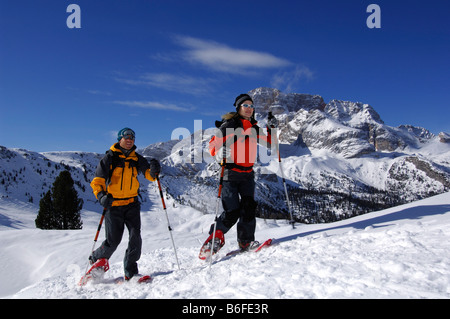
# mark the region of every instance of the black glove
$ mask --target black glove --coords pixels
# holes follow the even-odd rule
[[[278,123],[278,120],[274,117],[276,116],[273,116],[272,112],[269,112],[268,115],[268,119],[267,123],[269,127],[273,128],[277,127]]]
[[[101,192],[97,194],[99,195],[97,197],[99,201],[100,204],[105,208],[107,208],[111,206],[114,200],[113,196],[110,194],[106,194],[106,192],[102,191]]]
[[[156,178],[156,176],[160,173],[161,169],[160,162],[155,159],[151,159],[150,162],[150,175],[152,178]]]

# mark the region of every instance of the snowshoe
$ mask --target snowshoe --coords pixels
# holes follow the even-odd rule
[[[245,243],[239,242],[239,248],[241,252],[252,251],[256,250],[261,244],[260,242],[256,241],[250,241],[252,242],[247,242]]]
[[[150,282],[152,281],[152,277],[148,275],[142,275],[144,276],[140,276],[137,281],[139,283],[143,283]]]
[[[220,230],[216,230],[214,238],[214,243],[212,243],[213,235],[212,233],[206,240],[201,248],[199,255],[200,260],[205,260],[213,254],[215,254],[224,246],[225,242],[224,233]],[[213,252],[211,255],[211,248],[212,247]]]
[[[121,284],[125,282],[136,283],[140,284],[143,283],[149,283],[151,282],[153,278],[149,275],[143,275],[137,274],[130,278],[126,276],[125,276],[122,278],[116,280],[116,283]]]
[[[257,241],[253,241],[248,243],[239,243],[239,249],[231,251],[226,254],[226,256],[232,256],[247,252],[258,252],[264,247],[270,246],[272,243],[273,239],[269,239],[261,243]]]
[[[101,258],[94,262],[91,267],[81,279],[79,283],[79,286],[83,286],[88,282],[92,280],[96,280],[97,281],[103,279],[105,272],[109,270],[109,266],[108,259],[104,258]]]

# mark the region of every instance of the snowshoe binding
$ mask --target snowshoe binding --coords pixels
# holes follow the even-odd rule
[[[239,248],[241,252],[254,251],[259,248],[260,245],[261,247],[261,243],[257,241],[253,241],[249,242],[239,242]]]
[[[230,256],[237,255],[242,253],[251,252],[259,252],[263,247],[267,247],[271,245],[273,240],[274,239],[269,239],[261,243],[257,241],[253,241],[246,243],[239,242],[239,249],[231,251],[226,254],[226,256]]]
[[[212,255],[217,253],[224,245],[225,244],[225,240],[223,232],[220,230],[216,230],[215,235],[211,234],[206,240],[201,248],[199,255],[200,260],[205,260]],[[214,236],[214,243],[212,243],[213,238]],[[211,253],[211,247],[213,252]]]
[[[79,286],[83,286],[88,282],[92,280],[97,281],[103,279],[105,272],[109,270],[109,266],[108,259],[104,258],[101,258],[94,262],[91,267],[81,279],[79,283]]]

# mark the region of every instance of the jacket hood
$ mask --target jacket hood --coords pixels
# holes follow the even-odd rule
[[[222,119],[223,121],[227,121],[236,118],[234,119],[238,119],[243,118],[236,112],[230,112],[223,115],[222,114]],[[250,119],[250,121],[252,124],[253,125],[257,123],[253,116]]]

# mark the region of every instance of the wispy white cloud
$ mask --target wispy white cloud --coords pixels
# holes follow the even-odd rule
[[[163,110],[167,110],[183,112],[190,112],[194,110],[194,108],[192,108],[182,107],[174,104],[168,103],[164,103],[153,101],[114,101],[115,104],[124,105],[131,107],[135,107],[149,109]]]
[[[225,44],[210,40],[201,39],[189,36],[174,35],[171,39],[179,47],[176,51],[155,54],[150,58],[164,64],[171,64],[171,68],[186,61],[193,65],[204,67],[206,71],[223,72],[229,75],[258,76],[270,76],[266,73],[276,73],[272,78],[271,85],[284,91],[292,91],[300,80],[312,80],[313,72],[308,68],[292,62],[284,58],[278,57],[270,53],[231,47]],[[170,72],[149,72],[131,76],[117,75],[114,80],[129,85],[136,86],[151,87],[179,93],[205,97],[218,90],[217,86],[231,77],[225,76],[220,77],[207,72],[198,73]],[[158,108],[156,102],[145,102],[147,107]],[[144,107],[141,101],[141,105],[134,104],[135,107]],[[176,106],[172,109],[176,110],[180,106]],[[131,101],[125,101],[130,105]]]
[[[107,91],[95,90],[88,90],[88,93],[95,95],[102,95],[109,96],[113,95],[111,93]]]
[[[297,89],[297,86],[301,80],[309,81],[313,80],[315,76],[313,71],[312,71],[307,67],[303,65],[296,65],[296,66],[287,70],[280,72],[276,74],[272,77],[271,86],[280,90],[287,93],[293,92]]]
[[[106,133],[106,134],[109,140],[113,141],[117,141],[118,133],[118,131],[115,131],[111,130]]]
[[[197,77],[181,74],[159,73],[146,73],[134,79],[120,78],[116,78],[117,81],[131,85],[150,86],[176,92],[186,93],[194,95],[201,95],[207,93],[210,89],[210,85],[216,80],[207,78]]]
[[[290,61],[275,56],[269,53],[242,49],[233,48],[227,45],[213,41],[200,39],[187,36],[174,36],[175,43],[187,49],[181,53],[184,59],[193,63],[198,63],[211,69],[218,71],[233,73],[240,73],[240,74],[258,69],[278,68],[293,65]]]

